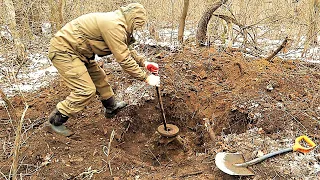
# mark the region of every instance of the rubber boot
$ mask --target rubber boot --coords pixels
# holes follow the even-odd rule
[[[65,123],[68,119],[69,117],[61,113],[55,108],[51,113],[49,116],[50,127],[52,131],[58,134],[68,137],[74,134],[71,130],[70,130],[64,125],[62,124]]]
[[[123,101],[117,102],[115,100],[114,96],[110,97],[109,99],[105,100],[101,100],[102,103],[105,108],[104,109],[105,113],[105,117],[108,118],[112,118],[123,108],[127,106],[127,103]]]

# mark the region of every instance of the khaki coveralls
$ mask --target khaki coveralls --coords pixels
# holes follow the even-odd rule
[[[97,91],[103,101],[115,95],[109,83],[106,75],[103,69],[99,67],[97,62],[94,59],[95,54],[102,56],[113,54],[117,61],[124,70],[132,76],[142,81],[146,79],[147,75],[139,66],[144,67],[144,59],[137,55],[135,51],[129,51],[128,46],[133,30],[146,20],[146,15],[145,10],[142,5],[133,2],[134,8],[127,6],[113,12],[101,13],[92,13],[81,16],[65,25],[62,29],[57,32],[50,42],[49,57],[66,84],[71,90],[70,95],[64,100],[58,103],[56,107],[61,113],[70,117],[84,108],[94,97]]]

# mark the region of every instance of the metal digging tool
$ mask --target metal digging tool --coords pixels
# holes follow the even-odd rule
[[[216,166],[221,170],[226,173],[230,175],[247,176],[254,175],[253,171],[247,167],[261,162],[271,157],[281,154],[289,152],[296,151],[304,153],[307,153],[314,149],[316,145],[313,141],[306,136],[301,136],[295,139],[295,143],[292,147],[284,149],[271,153],[265,155],[247,162],[244,162],[244,159],[242,154],[238,153],[229,153],[221,152],[216,154],[215,161]],[[303,139],[308,145],[308,147],[303,147],[300,143]]]
[[[173,137],[177,136],[179,132],[179,128],[175,125],[171,124],[167,124],[162,101],[162,98],[160,94],[160,90],[159,87],[156,86],[157,95],[161,111],[162,115],[163,125],[160,125],[157,129],[161,136],[168,137]],[[158,74],[153,74],[156,75]]]

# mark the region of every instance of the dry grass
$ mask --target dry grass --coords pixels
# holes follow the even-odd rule
[[[308,25],[309,10],[309,5],[307,1],[301,1],[295,4],[291,1],[263,0],[252,1],[248,0],[237,0],[230,1],[215,13],[224,14],[229,16],[233,16],[237,21],[246,26],[252,26],[251,30],[255,35],[259,37],[263,36],[269,39],[282,39],[286,35],[299,39],[299,36],[305,36]],[[183,5],[183,0],[162,0],[158,1],[152,0],[128,1],[122,1],[108,0],[104,1],[92,0],[66,0],[63,10],[63,24],[83,14],[94,12],[102,12],[115,10],[120,6],[132,2],[140,2],[145,6],[148,12],[148,16],[149,20],[148,27],[152,26],[156,29],[167,27],[177,28]],[[57,17],[59,1],[49,0],[45,1],[35,0],[36,1],[28,0],[24,1],[14,1],[18,30],[23,37],[27,40],[33,40],[33,34],[41,36],[41,27],[43,23],[53,21],[52,16]],[[191,1],[187,18],[187,29],[196,28],[198,20],[200,19],[202,13],[208,5],[212,4],[212,0],[204,1]],[[220,35],[224,28],[223,21],[213,16],[209,31],[212,35],[216,34]],[[1,6],[0,21],[0,25],[6,25],[6,14],[3,6]],[[51,22],[55,28],[56,22]],[[51,10],[56,11],[51,15]]]

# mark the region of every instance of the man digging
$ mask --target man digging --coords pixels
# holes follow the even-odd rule
[[[67,86],[71,91],[70,95],[64,100],[58,103],[49,116],[50,128],[57,133],[66,136],[70,136],[74,133],[63,125],[69,117],[73,117],[76,113],[84,109],[94,97],[98,94],[104,107],[106,118],[114,117],[116,113],[127,105],[125,101],[116,102],[113,91],[103,70],[94,59],[95,55],[102,56],[113,54],[117,61],[125,72],[137,79],[145,82],[152,86],[160,86],[160,77],[152,74],[148,74],[138,66],[147,68],[151,73],[158,73],[158,64],[146,61],[134,51],[130,51],[128,47],[130,43],[133,39],[132,35],[133,31],[143,26],[146,21],[146,11],[142,5],[137,3],[133,3],[112,12],[102,13],[92,13],[81,16],[65,25],[62,29],[60,29],[50,41],[49,58],[58,71]]]

